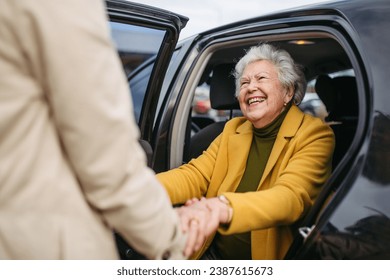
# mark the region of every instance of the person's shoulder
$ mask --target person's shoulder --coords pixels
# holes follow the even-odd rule
[[[318,117],[305,113],[304,114],[303,122],[309,125],[315,125],[328,127],[329,126],[325,121]]]
[[[331,135],[333,135],[333,130],[330,126],[330,125],[320,118],[318,117],[313,116],[309,114],[304,114],[304,116],[302,124],[302,129],[309,133],[321,133],[319,134],[325,133]]]
[[[244,117],[235,117],[231,119],[225,124],[225,129],[232,130],[236,131],[235,130],[244,125],[244,126],[248,124],[250,122]]]
[[[234,134],[242,134],[253,133],[253,127],[252,123],[245,118],[246,117],[235,117],[230,120],[226,123],[224,127],[223,134],[225,136]]]
[[[312,126],[329,126],[320,118],[307,113],[304,113],[298,106],[294,105],[293,105],[289,112],[293,117],[295,119],[301,119],[303,124],[305,125]]]

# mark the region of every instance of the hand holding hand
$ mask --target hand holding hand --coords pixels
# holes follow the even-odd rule
[[[221,195],[221,196],[205,199],[207,198],[203,198],[199,200],[195,198],[192,199],[187,201],[185,205],[187,206],[190,205],[195,205],[204,204],[206,208],[208,208],[213,214],[217,216],[220,223],[223,224],[228,224],[230,223],[233,216],[233,210],[231,206],[230,207],[230,203],[225,196]]]
[[[211,211],[205,204],[199,204],[195,203],[192,205],[186,205],[176,209],[181,221],[181,225],[183,232],[187,233],[188,237],[184,254],[187,258],[189,256],[201,248],[207,237],[214,232],[215,232],[219,225],[219,220],[216,214]]]
[[[216,231],[220,223],[225,224],[229,223],[232,217],[233,209],[229,206],[228,201],[224,202],[219,198],[202,198],[200,199],[194,198],[187,201],[184,206],[176,209],[181,219],[182,230],[188,234],[186,248],[183,254],[188,257],[200,248],[205,241],[207,237]]]

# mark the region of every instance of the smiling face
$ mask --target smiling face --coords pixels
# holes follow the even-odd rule
[[[292,98],[293,94],[293,90],[284,88],[278,78],[278,73],[274,65],[267,60],[261,60],[250,63],[246,66],[239,81],[240,85],[238,98],[243,115],[257,128],[261,128],[272,122],[284,109],[284,104],[289,102]]]

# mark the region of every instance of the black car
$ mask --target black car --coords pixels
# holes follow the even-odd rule
[[[386,0],[362,0],[329,2],[282,11],[222,26],[196,35],[177,43],[180,30],[186,25],[187,18],[167,11],[125,1],[109,0],[107,4],[112,33],[125,69],[131,90],[142,143],[148,156],[150,166],[158,173],[178,166],[201,153],[221,130],[227,120],[241,113],[234,95],[234,82],[231,73],[235,63],[249,47],[262,42],[270,42],[288,51],[298,63],[304,66],[305,77],[326,109],[323,119],[333,128],[336,138],[336,147],[333,162],[333,172],[308,215],[296,225],[296,237],[285,259],[390,259],[390,128],[390,80],[387,76],[390,72],[390,59],[386,54],[390,48],[390,2]],[[208,88],[211,108],[217,113],[200,118],[193,114],[193,101],[198,87]],[[121,255],[125,260],[140,257],[119,239],[118,243]]]

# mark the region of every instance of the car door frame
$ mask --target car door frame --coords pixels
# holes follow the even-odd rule
[[[155,62],[146,91],[138,124],[140,131],[140,139],[149,143],[151,142],[156,109],[164,78],[171,58],[181,31],[187,24],[188,18],[181,15],[158,8],[132,2],[121,0],[106,0],[107,12],[110,21],[146,27],[166,31],[160,48],[155,58]]]
[[[181,69],[175,69],[175,78],[182,82],[171,86],[171,96],[176,100],[185,98],[184,93],[190,91],[191,86],[187,85],[188,81],[196,79],[191,72],[198,72],[203,70],[198,61],[203,59],[205,49],[211,48],[215,45],[225,42],[228,37],[238,40],[243,40],[254,36],[263,37],[270,36],[278,30],[284,34],[288,30],[298,33],[310,32],[304,30],[306,26],[312,30],[332,34],[338,32],[337,38],[344,38],[339,42],[348,52],[355,69],[368,69],[364,65],[363,59],[360,57],[361,51],[352,52],[352,48],[348,45],[347,41],[352,42],[353,48],[360,49],[360,46],[353,45],[359,41],[355,38],[352,41],[349,36],[354,33],[341,16],[338,17],[338,27],[333,26],[337,19],[335,15],[328,11],[320,12],[315,10],[313,11],[308,10],[305,14],[296,15],[288,13],[280,13],[276,18],[266,17],[258,21],[254,19],[248,20],[218,28],[201,34],[179,47],[186,49],[185,61],[180,65]],[[171,130],[167,133],[163,131],[163,134],[168,134],[167,146],[173,146],[177,147],[182,142],[176,134],[174,133],[182,129],[175,129],[174,119],[177,114],[185,114],[186,111],[178,107],[178,103],[175,101],[175,107],[172,112],[169,112],[174,115],[169,117]],[[169,153],[169,159],[167,164],[167,168],[173,168],[180,162],[181,154],[175,155],[176,150],[173,150],[173,155]],[[366,80],[367,73],[355,73],[359,77],[358,84],[360,89],[367,89],[367,87],[362,81]],[[360,125],[355,138],[360,138],[367,129],[368,124]],[[367,108],[361,105],[368,103],[360,100],[359,104],[360,116],[367,116]],[[357,151],[357,147],[362,144],[355,141],[353,150]],[[354,158],[356,154],[351,155],[347,158]],[[365,94],[358,94],[361,97]],[[327,22],[327,26],[322,22]],[[173,104],[168,107],[172,108]]]

